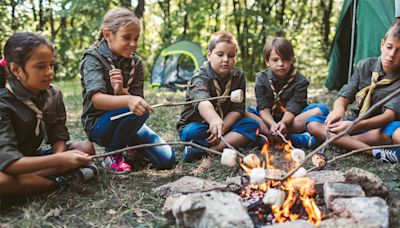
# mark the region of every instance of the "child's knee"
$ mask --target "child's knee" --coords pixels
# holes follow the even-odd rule
[[[82,141],[74,142],[71,147],[74,149],[76,149],[86,153],[90,155],[94,155],[95,153],[95,149],[92,142],[91,142],[87,140],[86,141]]]
[[[315,115],[326,116],[329,114],[329,110],[327,106],[321,103],[317,103],[310,105],[314,108],[311,108],[316,111]]]

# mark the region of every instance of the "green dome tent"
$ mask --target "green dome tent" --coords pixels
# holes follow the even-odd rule
[[[179,41],[170,45],[161,52],[157,57],[153,65],[151,77],[151,83],[153,87],[165,88],[174,90],[179,89],[185,89],[188,81],[190,80],[194,73],[203,63],[205,59],[204,58],[201,47],[199,45],[189,41]]]
[[[394,10],[394,0],[344,0],[337,26],[336,33],[331,50],[329,60],[329,68],[328,77],[325,84],[329,90],[340,89],[346,83],[358,61],[370,57],[378,57],[380,54],[380,42],[389,27],[395,21]],[[355,24],[356,29],[353,29],[353,24]]]

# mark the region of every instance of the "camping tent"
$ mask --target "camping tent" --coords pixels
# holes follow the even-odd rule
[[[327,80],[325,85],[329,90],[339,89],[347,82],[352,71],[359,60],[369,57],[380,55],[380,42],[389,27],[395,21],[394,10],[394,0],[344,0],[337,26],[336,33],[331,50],[329,60],[329,71]],[[355,24],[355,28],[353,31],[353,24]]]
[[[187,83],[193,75],[195,70],[199,68],[204,62],[204,58],[201,47],[199,45],[189,41],[179,41],[170,45],[161,52],[157,57],[153,65],[151,77],[151,83],[153,87],[168,88],[173,90],[186,88]]]

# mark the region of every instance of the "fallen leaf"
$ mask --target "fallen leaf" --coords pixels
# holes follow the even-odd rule
[[[139,209],[135,209],[134,212],[135,213],[137,217],[143,217],[143,214],[141,210]]]
[[[56,209],[51,209],[44,217],[44,219],[46,219],[50,217],[57,217],[59,216],[61,212],[59,208],[54,208]]]

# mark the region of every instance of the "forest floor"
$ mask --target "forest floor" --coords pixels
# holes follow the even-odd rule
[[[185,163],[181,161],[182,146],[176,146],[177,161],[173,170],[156,170],[147,168],[133,172],[127,175],[117,176],[106,173],[101,174],[98,178],[86,183],[73,185],[65,188],[33,196],[10,199],[4,199],[0,201],[0,228],[7,227],[104,227],[115,226],[130,227],[134,226],[149,227],[155,227],[166,226],[166,220],[160,213],[165,200],[151,192],[152,189],[166,183],[174,181],[186,175],[194,176],[210,180],[223,181],[228,177],[236,176],[241,172],[239,168],[233,169],[221,166],[218,157],[212,156],[193,163]],[[387,200],[390,210],[390,227],[400,227],[400,166],[383,163],[378,160],[362,155],[355,155],[338,161],[327,166],[325,169],[346,171],[352,167],[356,167],[367,170],[379,176],[388,185],[390,192],[390,196]],[[68,114],[67,124],[72,140],[80,140],[86,138],[81,125],[80,118],[82,108],[81,101],[81,92],[79,82],[63,82],[58,84],[63,92]],[[167,141],[179,141],[175,125],[180,116],[181,108],[158,108],[155,113],[151,114],[147,124]],[[149,104],[162,103],[168,101],[184,101],[185,92],[172,92],[153,89],[146,85],[146,99]],[[309,103],[316,102],[321,102],[331,106],[338,92],[330,92],[322,87],[309,89]],[[254,83],[249,83],[247,95],[249,104],[255,107],[255,99],[252,90]],[[328,159],[338,154],[328,150]],[[98,151],[102,153],[102,149],[97,147]]]

